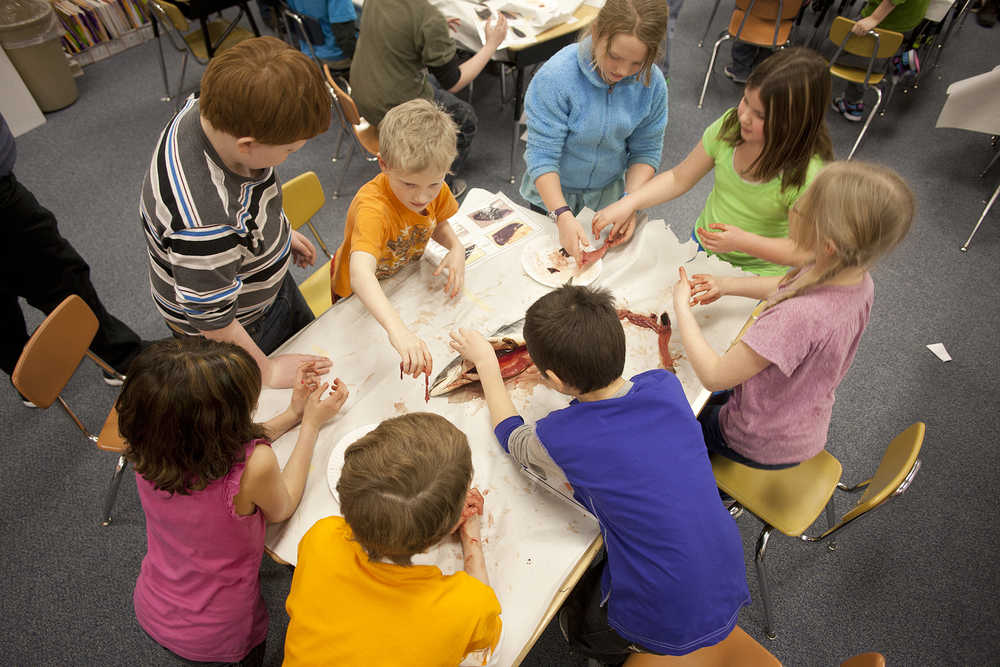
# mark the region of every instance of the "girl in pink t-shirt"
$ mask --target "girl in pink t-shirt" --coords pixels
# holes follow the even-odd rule
[[[252,420],[261,388],[260,367],[240,346],[193,337],[156,342],[134,360],[117,403],[120,432],[129,445],[127,457],[135,466],[138,491],[146,518],[147,548],[133,596],[138,622],[153,639],[177,655],[190,661],[261,664],[269,622],[259,583],[259,568],[264,549],[265,522],[287,520],[300,501],[319,428],[341,408],[349,392],[337,378],[329,397],[321,398],[329,383],[320,383],[312,362],[300,366],[288,409],[261,425]],[[268,442],[302,422],[296,446],[282,471]]]
[[[778,468],[791,466],[817,455],[825,446],[836,389],[849,368],[868,320],[875,290],[868,270],[876,260],[896,246],[908,232],[914,213],[914,198],[907,184],[892,169],[858,162],[835,162],[824,168],[790,211],[790,237],[799,247],[811,249],[815,261],[781,276],[734,278],[698,274],[688,278],[682,266],[673,292],[675,321],[688,357],[703,386],[712,391],[733,389],[721,404],[708,404],[699,417],[708,449],[753,467]],[[766,300],[764,310],[736,344],[721,356],[706,343],[691,307],[711,303],[726,294]]]

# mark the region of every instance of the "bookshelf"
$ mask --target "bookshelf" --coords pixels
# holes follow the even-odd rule
[[[64,50],[82,66],[97,62],[152,38],[152,29],[143,0],[49,0],[63,28],[62,43]]]

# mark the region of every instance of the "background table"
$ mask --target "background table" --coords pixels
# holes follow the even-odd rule
[[[333,374],[344,380],[352,393],[340,414],[320,432],[301,505],[288,521],[268,528],[267,545],[278,557],[295,564],[299,540],[318,519],[339,513],[327,481],[327,462],[332,448],[351,430],[402,413],[426,410],[444,415],[468,436],[475,468],[474,484],[485,493],[483,541],[489,578],[504,610],[504,641],[491,663],[513,665],[531,643],[553,600],[566,594],[563,585],[600,534],[594,518],[525,477],[495,441],[484,400],[471,388],[424,402],[424,382],[410,378],[399,379],[399,359],[382,329],[357,298],[350,298],[337,304],[278,351],[328,354],[333,360]],[[381,284],[407,324],[427,342],[435,362],[435,374],[456,356],[448,347],[448,332],[458,326],[489,332],[522,317],[528,305],[550,290],[527,277],[521,269],[520,252],[531,236],[468,270],[464,295],[450,302],[441,291],[442,279],[433,277],[429,262],[416,262]],[[662,221],[650,221],[641,226],[632,242],[607,254],[603,271],[595,285],[611,288],[619,304],[641,313],[671,311],[670,294],[681,261],[690,271],[740,276],[740,272],[716,259],[695,253],[694,242],[680,243]],[[727,297],[695,311],[713,347],[723,351],[740,329],[754,305],[752,300]],[[513,401],[527,421],[536,420],[568,403],[568,398],[540,384],[537,374],[528,373],[509,385]],[[656,334],[626,323],[627,355],[625,375],[629,376],[659,365]],[[461,548],[453,538],[414,561],[437,564],[446,574],[462,567]],[[675,365],[689,402],[701,404],[707,395],[681,353]],[[257,419],[265,420],[286,407],[290,390],[264,390],[259,403]],[[474,188],[467,197],[460,212],[469,212],[492,200],[493,194]],[[548,218],[520,209],[515,215],[545,233],[555,232]],[[286,462],[296,438],[297,428],[273,443],[281,465]],[[676,341],[672,346],[675,356],[682,351]]]

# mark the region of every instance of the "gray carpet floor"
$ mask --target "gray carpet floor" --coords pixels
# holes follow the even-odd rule
[[[978,175],[993,155],[987,135],[934,127],[948,84],[998,65],[1000,28],[983,29],[971,17],[961,32],[952,36],[938,70],[928,73],[919,89],[895,98],[886,116],[875,121],[857,157],[891,165],[903,174],[919,197],[915,228],[897,251],[875,268],[876,302],[860,351],[838,394],[828,445],[852,482],[872,473],[888,440],[916,419],[928,423],[921,470],[909,492],[842,534],[837,551],[776,535],[768,548],[778,640],[765,640],[752,551],[759,524],[746,514],[738,522],[744,539],[753,604],[742,611],[739,623],[789,665],[833,665],[861,651],[880,650],[892,665],[1000,665],[997,553],[1000,541],[988,494],[997,479],[998,375],[1000,209],[989,215],[967,254],[958,251],[1000,178],[1000,167],[979,180]],[[0,526],[3,536],[0,608],[6,629],[0,635],[0,656],[7,665],[173,664],[166,653],[145,636],[133,618],[131,592],[145,548],[144,522],[131,475],[123,482],[112,527],[98,526],[99,507],[115,458],[92,447],[59,410],[27,410],[10,390],[0,392],[0,436],[7,461],[0,469]],[[62,232],[91,264],[94,284],[110,310],[150,340],[169,335],[149,299],[145,252],[137,215],[139,189],[156,137],[173,112],[164,102],[154,41],[88,67],[80,80],[80,100],[19,139],[16,175],[59,219]],[[721,75],[729,47],[724,47],[702,111],[695,107],[711,48],[696,48],[712,3],[686,3],[675,41],[663,166],[675,165],[699,140],[703,129],[739,98],[740,90]],[[487,72],[477,83],[473,98],[482,122],[466,176],[471,186],[517,194],[508,182],[511,106],[499,107],[498,77]],[[64,394],[87,423],[98,428],[117,394],[86,361]],[[287,619],[283,607],[292,572],[265,559],[261,572],[271,617],[267,664],[279,665]],[[284,179],[314,169],[330,193],[344,164],[331,162],[337,135],[332,131],[313,140],[278,169]],[[346,176],[343,198],[328,201],[316,219],[321,233],[332,247],[339,243],[350,196],[376,169],[357,159]],[[689,194],[650,213],[666,220],[678,236],[687,236],[712,183],[708,177]],[[524,664],[552,666],[586,664],[567,650],[557,630],[550,626]],[[828,119],[838,156],[845,157],[859,128],[831,112]],[[943,341],[955,360],[943,364],[923,346]],[[168,53],[171,74],[179,72],[179,61]],[[193,88],[201,69],[196,67],[187,84]],[[32,326],[42,317],[26,307]]]

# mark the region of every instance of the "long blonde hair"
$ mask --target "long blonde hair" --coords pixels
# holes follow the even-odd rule
[[[855,268],[867,269],[896,246],[908,233],[914,216],[915,204],[913,193],[903,179],[892,169],[876,164],[853,161],[835,161],[826,166],[797,201],[791,211],[800,218],[790,226],[790,237],[801,248],[824,252],[828,243],[833,249],[831,265],[822,273],[790,289],[783,290],[770,297],[766,307],[770,308],[782,301],[822,285],[844,270]],[[786,286],[800,275],[800,271],[789,272],[780,283]]]
[[[668,10],[664,0],[607,0],[592,23],[588,34],[592,37],[592,48],[597,49],[602,40],[606,40],[604,49],[609,46],[612,38],[618,34],[632,35],[647,47],[647,55],[638,73],[643,84],[649,86],[651,79],[651,68],[659,55],[659,49],[667,30]]]

